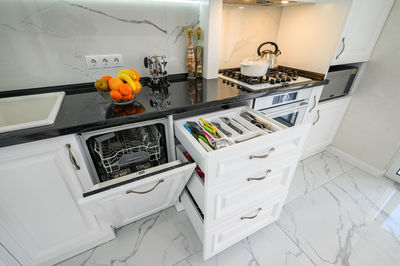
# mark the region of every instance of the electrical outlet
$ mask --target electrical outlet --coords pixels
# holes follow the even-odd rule
[[[111,61],[111,57],[108,55],[100,55],[99,57],[98,55],[100,62],[101,66],[104,68],[108,68],[113,67],[113,65]]]
[[[102,67],[100,61],[99,62],[99,57],[94,55],[95,56],[85,56],[86,61],[88,69],[89,68],[100,68]]]
[[[110,55],[97,55],[85,56],[86,61],[88,69],[89,68],[97,69],[102,68],[107,68],[118,67],[123,66],[122,55],[120,54],[112,54]]]
[[[112,54],[114,55],[110,55],[111,63],[114,67],[118,67],[123,66],[123,62],[122,55],[120,54]]]

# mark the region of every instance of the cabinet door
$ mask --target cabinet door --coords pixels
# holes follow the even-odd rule
[[[314,87],[310,96],[310,100],[306,110],[305,113],[303,120],[303,123],[312,123],[316,115],[318,108],[318,103],[324,86],[317,86],[319,87]]]
[[[322,151],[329,145],[332,143],[338,129],[346,111],[352,97],[348,96],[348,97],[339,98],[334,100],[330,100],[320,103],[316,111],[316,115],[312,123],[313,125],[310,133],[305,143],[302,155],[302,158],[306,158]]]
[[[349,63],[362,62],[368,61],[389,13],[394,2],[394,0],[382,0],[378,1],[374,0],[353,0],[351,8],[347,17],[347,20],[340,39],[336,53],[333,59],[332,65],[336,65]]]
[[[113,234],[110,228],[101,227],[94,217],[81,210],[78,204],[78,198],[83,192],[77,176],[77,171],[87,171],[79,154],[78,144],[74,136],[67,136],[8,147],[0,149],[0,227],[4,228],[5,234],[0,236],[0,240],[17,259],[34,265],[47,265],[55,263],[108,240],[112,238]],[[74,156],[79,169],[72,164],[69,156]],[[71,155],[65,145],[70,144]],[[18,250],[12,251],[18,245]],[[14,244],[9,240],[13,238]]]

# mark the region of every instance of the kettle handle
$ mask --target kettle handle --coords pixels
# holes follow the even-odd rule
[[[265,43],[261,43],[258,48],[257,51],[257,53],[260,57],[261,53],[261,47],[265,45],[269,44],[275,47],[275,51],[273,53],[277,56],[281,54],[281,52],[278,48],[278,45],[276,43],[272,42],[263,42]]]

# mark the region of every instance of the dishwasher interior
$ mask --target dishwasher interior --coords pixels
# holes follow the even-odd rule
[[[95,131],[83,134],[84,147],[91,167],[93,185],[112,180],[119,179],[128,175],[132,176],[134,173],[138,176],[146,173],[146,170],[166,164],[172,160],[169,150],[171,149],[170,140],[170,134],[167,121],[158,121],[158,123],[153,123],[133,124],[129,126],[118,127]]]

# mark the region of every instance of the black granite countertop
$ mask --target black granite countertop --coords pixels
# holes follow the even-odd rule
[[[80,133],[96,129],[163,117],[173,114],[181,114],[187,112],[199,110],[215,107],[243,102],[256,98],[279,93],[296,89],[302,89],[327,84],[328,80],[309,82],[292,86],[281,87],[277,89],[253,92],[226,85],[217,79],[198,79],[200,80],[172,82],[167,94],[163,92],[154,92],[151,88],[144,86],[141,93],[137,96],[134,106],[118,107],[106,101],[93,87],[92,83],[67,86],[62,86],[39,89],[31,89],[28,93],[40,93],[64,90],[66,94],[55,122],[51,125],[3,133],[0,134],[0,147],[23,143],[38,140],[69,134]],[[21,95],[22,91],[1,93],[0,97],[5,97]]]

